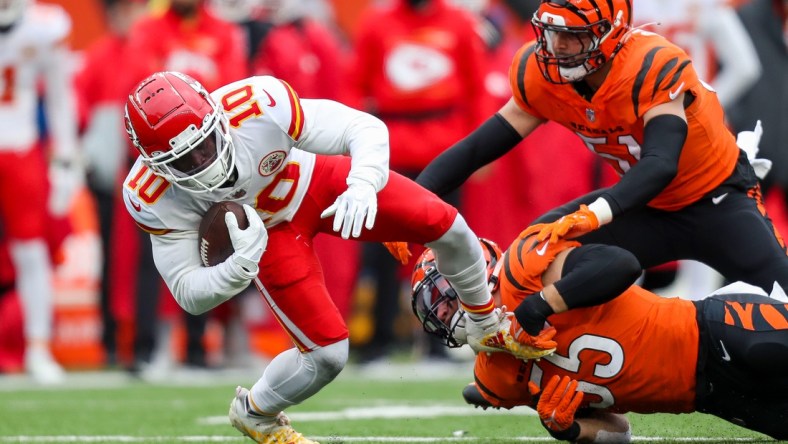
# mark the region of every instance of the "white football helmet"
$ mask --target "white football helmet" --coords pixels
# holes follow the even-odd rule
[[[0,27],[8,27],[14,24],[22,17],[30,2],[30,0],[0,0]]]

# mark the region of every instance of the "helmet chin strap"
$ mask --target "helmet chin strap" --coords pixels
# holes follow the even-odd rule
[[[464,310],[458,309],[453,315],[449,325],[452,337],[460,344],[467,344],[467,333],[465,327],[465,323],[466,319]]]

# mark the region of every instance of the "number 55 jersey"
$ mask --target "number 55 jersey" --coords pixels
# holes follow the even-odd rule
[[[476,357],[475,378],[480,392],[495,406],[508,407],[532,404],[527,381],[533,381],[540,386],[554,375],[568,376],[579,381],[578,390],[585,392],[583,407],[607,409],[613,412],[694,412],[695,388],[699,333],[696,320],[696,309],[691,301],[663,298],[634,285],[610,302],[594,307],[575,309],[547,318],[557,330],[555,340],[559,343],[555,353],[538,361],[521,361],[500,353],[480,354]],[[541,280],[542,273],[561,251],[578,243],[561,240],[548,242],[542,256],[535,250],[510,248],[506,255],[501,277],[501,304],[516,308],[526,295],[539,291],[543,286]]]

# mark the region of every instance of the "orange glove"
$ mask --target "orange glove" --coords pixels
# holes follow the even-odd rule
[[[557,331],[554,327],[550,326],[541,330],[538,335],[534,336],[529,335],[520,325],[513,313],[508,313],[511,322],[510,327],[510,333],[518,343],[540,350],[550,350],[554,351],[557,346],[557,342],[552,339],[556,335]]]
[[[408,247],[407,242],[383,242],[383,244],[394,258],[395,258],[403,265],[407,265],[412,255]]]
[[[585,205],[580,205],[580,210],[565,216],[552,223],[544,225],[536,238],[540,242],[549,238],[551,242],[555,242],[560,238],[572,239],[583,235],[599,228],[600,224],[595,214]]]
[[[521,232],[518,238],[524,239],[531,235],[540,233],[542,230],[551,225],[550,223],[539,223],[531,225]],[[541,242],[541,240],[538,241]]]
[[[571,379],[568,375],[561,378],[557,375],[553,375],[542,392],[537,405],[536,409],[542,422],[548,429],[559,432],[569,429],[574,424],[574,416],[576,411],[582,402],[584,393],[577,390],[578,381]],[[539,387],[530,380],[528,386],[532,396],[539,395]]]

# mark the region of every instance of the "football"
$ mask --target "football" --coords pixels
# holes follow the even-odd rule
[[[203,217],[198,230],[199,241],[198,243],[199,253],[203,266],[214,266],[225,261],[229,257],[233,254],[234,250],[225,221],[225,215],[228,211],[234,213],[237,219],[239,228],[244,229],[248,228],[249,222],[241,204],[229,201],[225,201],[215,203],[209,208]]]

